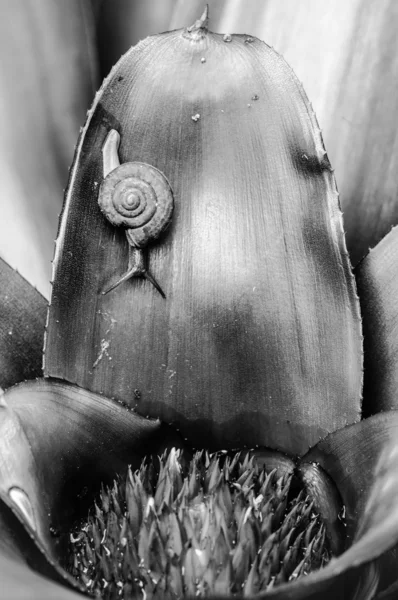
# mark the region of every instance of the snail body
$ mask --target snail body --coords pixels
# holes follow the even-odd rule
[[[106,139],[103,149],[103,159],[104,179],[101,185],[98,200],[99,207],[109,222],[116,226],[124,227],[130,250],[128,271],[123,275],[121,279],[103,292],[107,293],[131,277],[144,276],[156,287],[163,297],[165,296],[159,285],[147,271],[144,258],[140,251],[157,238],[170,225],[174,206],[174,199],[171,187],[167,179],[163,173],[151,165],[140,162],[128,162],[120,165],[118,154],[118,149],[120,142],[120,136],[116,130],[111,130]]]

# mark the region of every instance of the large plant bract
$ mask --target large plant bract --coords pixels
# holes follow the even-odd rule
[[[2,411],[2,499],[27,528],[35,543],[28,545],[26,534],[4,508],[6,556],[25,551],[37,569],[59,580],[64,576],[57,563],[60,550],[50,533],[69,524],[81,508],[81,498],[115,470],[169,444],[182,445],[172,427],[142,417],[160,417],[180,430],[190,443],[214,448],[259,445],[302,456],[300,466],[313,462],[322,466],[336,483],[347,510],[348,550],[319,573],[270,593],[270,597],[318,597],[320,593],[370,594],[391,581],[389,549],[398,537],[393,501],[395,490],[395,411],[360,422],[361,344],[358,303],[346,255],[334,183],[316,123],[299,85],[279,57],[250,36],[213,36],[207,32],[205,16],[189,30],[147,40],[130,52],[110,75],[91,112],[74,161],[57,248],[55,277],[46,348],[46,375],[70,381],[29,383],[7,392]],[[110,128],[121,132],[123,162],[142,160],[166,172],[180,205],[169,236],[151,253],[151,265],[166,280],[166,303],[142,281],[126,284],[106,299],[100,297],[103,282],[127,260],[122,238],[104,221],[95,200],[102,173],[101,147]],[[369,351],[368,372],[378,373],[380,393],[368,400],[367,412],[393,408],[393,360],[379,361],[394,355],[394,340],[388,337],[388,323],[394,320],[394,303],[381,284],[390,276],[396,235],[394,230],[357,270],[369,349],[382,355],[375,368]],[[23,301],[17,306],[4,292],[4,338],[8,340],[7,358],[18,379],[38,372],[36,360],[40,325],[13,332],[15,313],[29,311]],[[242,59],[242,81],[217,78],[219,88],[195,85],[212,75],[228,72],[231,57]],[[161,87],[175,113],[162,113],[156,96],[145,91],[165,77]],[[171,78],[153,59],[160,47],[168,64],[180,67]],[[29,366],[25,365],[14,335],[29,343]],[[129,94],[131,72],[138,90],[142,76],[144,96]],[[362,578],[360,568],[382,555],[384,559]],[[29,309],[42,300],[30,290]],[[113,397],[136,409],[136,414],[114,403]],[[13,277],[18,296],[26,284]],[[150,110],[155,118],[148,129],[144,117]],[[164,131],[168,131],[168,145],[158,145]],[[76,384],[109,397],[103,398],[70,384]],[[167,126],[183,120],[179,130]],[[189,56],[189,67],[184,67],[184,56]],[[279,73],[275,83],[268,73]],[[263,126],[267,135],[256,137]],[[4,277],[11,278],[4,265]]]

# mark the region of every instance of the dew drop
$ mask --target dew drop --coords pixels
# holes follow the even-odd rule
[[[198,113],[196,114],[191,117],[194,122],[197,122],[200,118],[200,114]]]
[[[60,537],[60,532],[57,528],[52,525],[50,525],[49,530],[52,537]]]
[[[206,63],[206,58],[204,57],[201,58],[201,63],[204,64],[202,63]]]
[[[246,44],[252,43],[254,42],[254,38],[249,36],[249,37],[246,38],[245,41]]]
[[[28,524],[33,531],[36,531],[36,525],[33,510],[29,499],[26,493],[21,489],[17,487],[11,487],[8,493],[11,500],[17,508],[19,512],[23,518]]]
[[[223,41],[227,43],[231,42],[232,40],[232,36],[229,34],[225,34],[223,37]]]
[[[249,102],[247,105],[250,109],[251,105]]]
[[[251,99],[254,101],[255,101],[259,100],[259,96],[256,94],[254,94]]]

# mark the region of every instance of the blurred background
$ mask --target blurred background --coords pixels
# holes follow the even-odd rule
[[[51,264],[60,210],[78,135],[96,91],[112,66],[129,47],[148,35],[190,25],[200,16],[206,2],[195,0],[12,0],[0,0],[0,256],[16,268],[48,298],[50,294]],[[210,0],[210,30],[223,33],[247,33],[259,37],[284,56],[302,82],[317,115],[339,187],[349,250],[354,265],[398,220],[398,2],[394,0],[327,0]]]

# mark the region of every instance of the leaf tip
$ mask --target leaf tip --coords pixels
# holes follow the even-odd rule
[[[210,5],[206,4],[202,14],[199,19],[197,19],[193,25],[187,27],[186,32],[194,39],[202,38],[206,34],[208,30],[209,10],[209,6]]]

